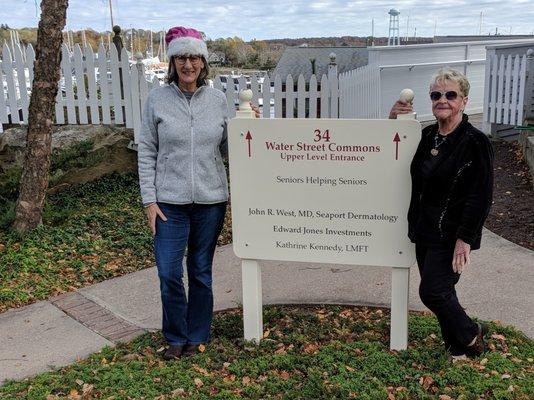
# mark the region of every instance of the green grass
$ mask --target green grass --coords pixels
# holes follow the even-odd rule
[[[408,351],[388,351],[389,331],[389,315],[387,310],[358,307],[270,307],[265,308],[265,338],[259,347],[243,342],[241,310],[234,310],[217,314],[213,324],[212,341],[203,353],[191,358],[166,363],[161,359],[164,343],[160,333],[146,334],[128,344],[107,348],[76,364],[20,382],[9,382],[0,389],[0,399],[38,399],[79,398],[85,392],[85,398],[120,399],[165,399],[186,397],[192,399],[346,399],[350,398],[365,399],[534,399],[534,342],[513,329],[491,324],[489,343],[491,350],[479,358],[452,364],[443,349],[436,319],[428,314],[415,313],[410,316],[410,343]]]

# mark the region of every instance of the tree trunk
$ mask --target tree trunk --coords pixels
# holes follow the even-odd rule
[[[60,75],[62,32],[66,22],[66,12],[68,5],[68,0],[41,0],[41,18],[38,29],[36,52],[36,57],[34,65],[34,77],[29,107],[28,126],[26,149],[13,228],[20,232],[25,232],[35,229],[42,221],[42,214],[48,182],[48,178],[50,162],[52,129],[55,103]]]

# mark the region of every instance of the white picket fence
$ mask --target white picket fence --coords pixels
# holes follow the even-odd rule
[[[130,64],[126,50],[122,50],[120,62],[115,46],[108,50],[101,44],[96,55],[89,46],[82,49],[79,45],[75,45],[72,54],[64,43],[61,50],[62,54],[60,89],[56,97],[55,120],[56,124],[115,124],[133,128],[136,143],[141,126],[142,107],[151,88],[161,85],[155,77],[151,83],[145,79],[145,68],[140,59],[137,63]],[[230,78],[225,88],[218,76],[214,79],[213,86],[226,92],[229,115],[233,118],[238,102],[238,91],[243,88],[250,88],[253,92],[253,101],[261,106],[264,118],[337,118],[339,101],[337,69],[333,68],[329,76],[323,75],[319,82],[314,75],[307,84],[302,76],[298,77],[296,84],[289,75],[284,84],[280,76],[274,77],[272,85],[269,77],[261,79],[253,75],[248,83],[242,75],[235,86]],[[13,56],[8,45],[4,45],[0,66],[0,82],[4,83],[0,96],[0,123],[27,124],[29,99],[33,77],[33,62],[36,56],[31,45],[22,50],[16,45]]]
[[[420,120],[432,118],[427,99],[430,76],[440,67],[452,63],[444,59],[440,61],[408,64],[388,64],[399,57],[388,60],[383,56],[375,58],[386,64],[373,63],[338,76],[336,67],[332,66],[327,75],[319,77],[313,76],[307,83],[303,76],[295,77],[288,76],[284,82],[280,76],[260,78],[253,75],[246,81],[242,75],[235,84],[230,76],[224,85],[219,76],[214,79],[213,86],[225,92],[229,114],[233,118],[238,102],[238,89],[249,88],[253,91],[253,101],[260,106],[263,118],[384,118],[403,87],[411,87],[416,94],[416,109]],[[102,44],[96,53],[89,47],[82,48],[76,44],[73,53],[63,44],[60,89],[56,98],[55,119],[56,124],[115,124],[133,128],[136,143],[141,127],[142,108],[150,89],[160,85],[157,78],[147,82],[143,62],[130,63],[125,49],[122,50],[120,61],[115,46],[107,50]],[[471,108],[466,112],[480,112],[483,103],[488,122],[519,124],[523,119],[523,103],[525,95],[526,61],[524,55],[497,59],[489,57],[485,66],[482,59],[457,60],[453,63],[464,67],[472,84],[470,99]],[[8,45],[4,45],[0,65],[0,133],[4,123],[27,124],[28,110],[35,54],[31,46],[21,49],[16,45],[12,52]],[[418,60],[433,54],[439,49],[427,46],[406,46],[406,51]],[[388,55],[393,50],[386,48],[372,50],[377,53]]]
[[[524,118],[525,93],[527,76],[527,55],[526,55],[504,56],[492,55],[487,58],[486,65],[486,85],[484,95],[484,104],[486,109],[484,111],[486,122],[493,123],[511,125],[522,125]]]
[[[375,65],[367,65],[356,69],[340,74],[339,79],[340,103],[340,118],[380,119],[381,90],[380,79],[380,69]]]
[[[252,89],[254,103],[259,104],[264,118],[338,118],[338,87],[337,72],[329,76],[323,75],[319,83],[316,76],[312,75],[308,84],[302,75],[299,76],[296,85],[291,75],[287,77],[284,85],[280,76],[276,75],[273,81],[267,76],[262,80],[255,76],[251,76],[249,84],[242,75],[237,85],[229,84],[224,87],[219,76],[215,76],[214,87],[224,91],[226,95],[230,117],[235,116],[235,106],[238,102],[238,93],[240,89],[247,88]]]

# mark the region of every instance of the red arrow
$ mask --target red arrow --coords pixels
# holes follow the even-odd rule
[[[251,142],[252,136],[250,132],[251,131],[247,131],[246,139],[248,142],[248,151],[249,159],[251,156]]]
[[[396,144],[396,154],[395,159],[398,160],[398,158],[399,142],[401,141],[398,132],[397,132],[393,140]]]

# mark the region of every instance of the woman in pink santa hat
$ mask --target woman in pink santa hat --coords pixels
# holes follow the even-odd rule
[[[174,27],[166,33],[169,61],[167,84],[151,91],[145,106],[143,117],[143,125],[138,147],[138,165],[141,194],[148,221],[154,237],[154,249],[159,278],[163,312],[162,331],[169,346],[163,357],[168,360],[196,354],[199,345],[209,341],[213,310],[212,269],[213,258],[218,236],[222,230],[228,196],[228,184],[223,159],[227,154],[227,125],[228,117],[227,102],[224,93],[207,85],[208,69],[208,50],[200,32],[192,28]],[[183,259],[187,247],[187,258],[188,289],[187,297],[182,279],[183,273]]]

